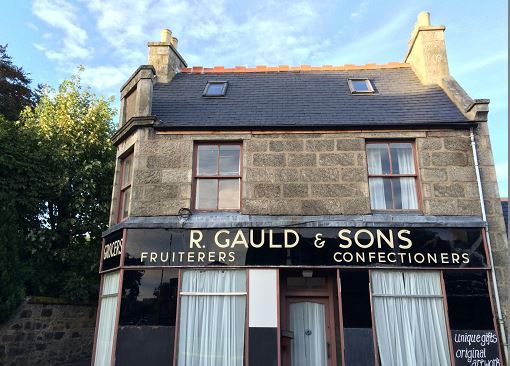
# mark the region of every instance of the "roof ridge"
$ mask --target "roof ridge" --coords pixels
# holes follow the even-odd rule
[[[318,66],[305,65],[295,66],[284,65],[272,66],[259,65],[255,67],[237,66],[230,68],[226,68],[223,66],[214,66],[213,68],[200,66],[189,67],[181,69],[181,73],[203,74],[208,73],[253,73],[276,72],[298,72],[321,71],[337,71],[360,70],[386,69],[391,68],[399,68],[410,67],[411,64],[399,62],[391,62],[384,64],[379,64],[371,63],[363,65],[346,64],[341,66],[326,65]]]

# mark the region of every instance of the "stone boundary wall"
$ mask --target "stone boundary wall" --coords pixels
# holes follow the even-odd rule
[[[0,326],[0,365],[7,366],[57,365],[68,362],[78,361],[91,358],[93,343],[96,313],[96,307],[91,305],[50,304],[35,303],[29,299],[18,308],[12,318]]]

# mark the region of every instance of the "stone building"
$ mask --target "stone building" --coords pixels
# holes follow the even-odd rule
[[[428,13],[419,13],[404,61],[380,65],[241,67],[188,67],[169,30],[163,30],[161,42],[149,42],[148,65],[140,66],[122,87],[120,125],[112,140],[118,149],[109,228],[105,233],[101,263],[102,281],[93,365],[440,365],[503,364],[506,352],[505,321],[508,317],[508,249],[487,125],[489,100],[471,99],[449,73],[444,36],[445,26],[431,26]]]

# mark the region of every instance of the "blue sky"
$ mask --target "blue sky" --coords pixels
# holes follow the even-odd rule
[[[118,91],[121,85],[138,66],[147,62],[146,42],[159,40],[159,29],[169,27],[179,40],[178,49],[190,65],[206,66],[331,64],[335,65],[377,63],[403,60],[409,36],[418,13],[423,10],[430,11],[432,25],[446,25],[446,39],[450,71],[472,98],[491,98],[489,123],[501,196],[507,197],[508,190],[508,1],[449,1],[361,0],[357,1],[301,0],[280,1],[272,0],[245,1],[233,0],[138,0],[134,1],[120,0],[22,0],[14,1],[2,0],[0,4],[0,44],[9,43],[8,51],[16,64],[25,67],[36,84],[40,82],[56,86],[63,79],[75,72],[78,65],[82,64],[87,68],[82,78],[97,94],[114,95],[118,106]]]

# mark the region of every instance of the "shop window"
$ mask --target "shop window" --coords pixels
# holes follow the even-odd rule
[[[368,171],[371,207],[374,210],[418,210],[417,183],[417,176],[415,164],[414,149],[413,144],[409,142],[369,142],[366,146],[367,151]]]
[[[121,160],[120,192],[119,198],[119,202],[118,219],[119,222],[126,218],[129,214],[130,202],[131,195],[132,173],[133,153],[131,153]]]
[[[493,330],[494,326],[492,314],[492,309],[488,291],[486,272],[477,273],[469,272],[455,273],[457,272],[444,272],[444,278],[450,324],[451,330]]]
[[[182,272],[182,276],[178,349],[178,360],[177,365],[217,365],[242,366],[244,357],[244,343],[246,300],[246,272],[241,270],[190,270]]]
[[[119,271],[104,274],[99,306],[100,308],[97,330],[95,352],[95,357],[94,366],[110,366],[113,342],[117,311],[117,298],[119,282]]]
[[[486,272],[478,272],[452,271],[443,273],[447,302],[453,351],[456,365],[503,365],[500,349],[500,344],[495,326],[489,292]]]
[[[342,314],[344,331],[344,355],[346,365],[371,366],[375,364],[374,347],[373,338],[368,271],[342,271],[340,275],[341,285],[342,309]]]
[[[116,352],[117,365],[167,365],[169,361],[173,359],[176,318],[178,283],[178,270],[126,270],[123,275],[123,283]]]
[[[194,207],[198,210],[240,210],[241,172],[241,143],[222,143],[220,144],[200,144],[196,145],[195,154],[194,183],[194,190],[195,194]]]
[[[401,366],[412,365],[450,365],[450,357],[444,310],[440,272],[432,271],[374,271],[371,274],[372,295],[374,307],[374,317],[381,365]]]

